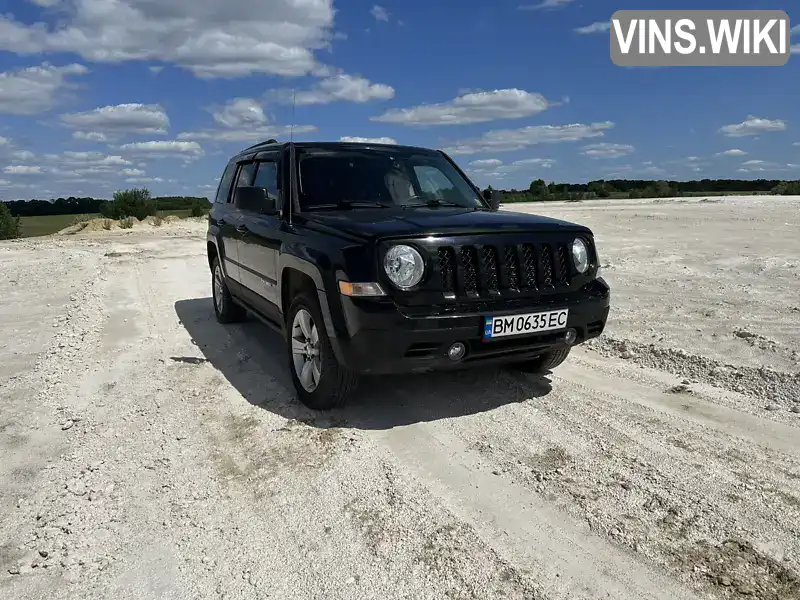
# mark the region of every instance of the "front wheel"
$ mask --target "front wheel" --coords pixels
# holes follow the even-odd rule
[[[244,320],[246,316],[244,309],[239,305],[235,303],[226,284],[224,275],[222,271],[219,259],[215,258],[212,265],[212,296],[214,307],[215,315],[219,323],[225,324],[238,322]]]
[[[357,376],[338,363],[326,332],[318,301],[308,293],[301,293],[292,302],[287,318],[287,346],[289,358],[289,367],[295,388],[302,403],[308,407],[317,410],[326,410],[343,406],[354,393],[358,382]]]
[[[563,348],[561,349],[553,350],[533,359],[518,363],[513,363],[509,366],[514,369],[525,373],[542,374],[547,374],[566,360],[570,352],[570,348]]]

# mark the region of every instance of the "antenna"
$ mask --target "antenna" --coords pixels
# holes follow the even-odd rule
[[[288,223],[291,228],[292,224],[292,217],[295,205],[296,189],[296,180],[295,159],[296,161],[295,148],[293,142],[293,132],[295,120],[296,96],[296,89],[293,90],[292,117],[290,127],[289,162],[289,177],[290,181],[289,192],[289,206]]]
[[[292,114],[290,128],[290,142],[293,142],[293,132],[295,120],[296,98],[296,89],[293,89],[293,95]]]

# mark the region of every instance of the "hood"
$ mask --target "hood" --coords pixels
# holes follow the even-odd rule
[[[591,233],[589,229],[578,224],[533,214],[508,211],[483,211],[457,207],[421,207],[401,209],[358,209],[304,214],[310,224],[315,224],[351,235],[369,239],[378,238],[404,237],[425,234],[455,235],[460,234],[497,233],[548,232],[566,231]]]

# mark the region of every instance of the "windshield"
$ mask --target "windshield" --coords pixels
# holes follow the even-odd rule
[[[361,148],[327,149],[297,148],[300,210],[304,211],[368,207],[402,207],[452,205],[478,209],[487,207],[474,190],[445,157],[435,153],[421,153],[393,148],[389,149]]]

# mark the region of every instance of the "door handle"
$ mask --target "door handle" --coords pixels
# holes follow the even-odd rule
[[[240,225],[236,227],[237,232],[244,234],[248,233],[249,230],[248,229],[245,225]]]

